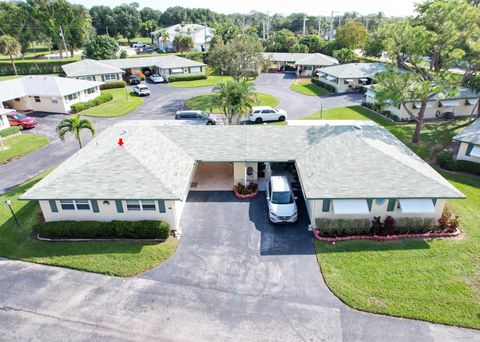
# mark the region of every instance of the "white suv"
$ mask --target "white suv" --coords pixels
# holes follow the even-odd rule
[[[272,176],[267,183],[266,190],[266,196],[269,213],[269,218],[272,223],[293,223],[297,221],[298,213],[295,197],[287,177],[283,176]]]
[[[148,87],[146,85],[142,84],[139,84],[134,87],[134,92],[139,96],[148,96],[150,95],[150,91]]]
[[[248,119],[250,122],[261,123],[265,121],[284,121],[287,119],[287,115],[286,111],[279,109],[275,109],[271,107],[267,106],[263,106],[259,107],[252,107],[251,111],[248,115]]]

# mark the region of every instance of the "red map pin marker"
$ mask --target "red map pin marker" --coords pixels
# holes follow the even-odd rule
[[[121,138],[119,138],[118,143],[119,146],[121,147],[124,143],[123,139]]]

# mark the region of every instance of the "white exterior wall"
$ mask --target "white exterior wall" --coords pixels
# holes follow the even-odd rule
[[[353,91],[351,88],[353,88],[353,89],[362,87],[365,84],[359,79],[353,79],[352,77],[352,82],[348,82],[346,83],[345,79],[341,78],[337,78],[336,80],[332,81],[328,80],[324,77],[319,76],[318,79],[323,82],[332,86],[335,87],[337,93],[341,93]]]
[[[391,216],[396,219],[401,218],[406,218],[410,217],[415,218],[433,218],[437,219],[441,217],[446,201],[445,199],[437,199],[435,205],[435,214],[405,214],[401,212],[400,208],[398,208],[398,200],[396,203],[394,211],[388,212],[388,199],[382,200],[385,202],[381,203],[374,199],[372,202],[372,207],[370,213],[362,215],[357,214],[351,215],[340,215],[334,214],[332,201],[330,201],[330,208],[329,212],[323,212],[323,200],[315,200],[314,210],[315,218],[340,219],[361,219],[366,218],[372,220],[376,216],[380,216],[382,220],[387,216]],[[313,220],[311,224],[315,224],[315,220]]]
[[[185,76],[190,75],[205,74],[205,66],[201,66],[203,67],[191,67],[177,68],[179,69],[183,69],[183,73],[180,73],[172,74],[171,69],[167,69],[157,68],[158,70],[157,69],[158,74],[168,81],[168,78],[172,76]]]
[[[124,213],[118,213],[115,200],[108,200],[109,204],[104,204],[104,200],[97,200],[99,211],[98,213],[93,212],[92,208],[89,210],[62,210],[59,199],[55,201],[57,206],[58,212],[52,212],[49,201],[47,200],[40,200],[39,203],[46,222],[55,221],[107,221],[105,222],[116,220],[129,221],[152,220],[159,220],[168,222],[173,230],[176,228],[183,209],[183,207],[176,211],[176,203],[180,201],[165,201],[165,213],[160,213],[158,209],[158,203],[156,211],[127,211],[126,200],[122,200]]]
[[[80,91],[79,93],[80,93],[77,99],[69,100],[64,97],[63,100],[64,100],[65,112],[69,112],[72,105],[79,102],[85,102],[93,99],[99,96],[100,96],[101,92],[100,93],[99,87],[95,87],[95,92],[91,93],[92,94],[87,94],[85,90]]]
[[[467,156],[466,154],[469,143],[461,142],[458,153],[457,154],[457,160],[464,160],[473,162],[480,163],[480,159],[479,157]]]
[[[10,127],[9,121],[6,114],[0,114],[0,130],[5,129]],[[1,102],[0,104],[1,106]],[[1,107],[0,109],[2,109]]]
[[[234,182],[235,184],[239,182],[244,183],[245,183],[245,178],[246,168],[251,167],[253,168],[253,174],[251,175],[247,175],[247,181],[257,181],[258,179],[258,163],[244,163],[240,162],[238,163],[234,163],[233,167],[234,175]]]
[[[121,73],[110,73],[107,75],[115,75],[116,79],[105,80],[102,76],[104,76],[100,74],[96,75],[73,77],[70,78],[74,78],[82,80],[88,80],[100,82],[110,82],[119,80],[123,80],[123,74]]]

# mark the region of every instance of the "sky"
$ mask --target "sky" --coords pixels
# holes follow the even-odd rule
[[[404,16],[413,14],[414,2],[419,2],[419,0],[341,0],[325,1],[327,0],[303,0],[299,1],[285,0],[239,0],[235,1],[229,0],[204,0],[204,1],[192,0],[104,0],[99,3],[98,0],[73,0],[72,2],[82,4],[89,8],[95,5],[105,5],[113,7],[117,5],[136,1],[140,4],[140,8],[148,6],[162,11],[169,7],[178,6],[193,8],[201,7],[210,9],[214,11],[227,14],[230,13],[248,13],[252,10],[263,12],[278,13],[287,15],[294,12],[302,12],[312,15],[330,15],[333,10],[340,13],[350,11],[354,11],[364,14],[376,13],[380,11],[384,12],[388,16]]]

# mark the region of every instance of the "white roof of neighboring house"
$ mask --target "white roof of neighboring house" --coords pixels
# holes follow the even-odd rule
[[[293,63],[301,65],[334,65],[339,64],[338,60],[333,57],[318,53],[290,53],[268,52],[263,53],[265,59],[269,59],[274,62],[284,62]]]
[[[475,145],[480,145],[480,119],[477,119],[458,134],[452,138],[454,139],[452,140],[456,141],[477,144]]]
[[[124,71],[118,68],[105,64],[100,61],[88,59],[85,59],[80,61],[62,65],[62,68],[68,77],[74,77],[87,76],[108,74],[119,73],[124,73]]]
[[[6,101],[25,96],[40,96],[59,97],[72,94],[90,88],[101,85],[103,82],[88,81],[61,77],[37,75],[35,76],[31,75],[12,80],[8,80],[0,82],[0,101]]]
[[[215,34],[215,29],[199,24],[186,24],[184,25],[178,24],[165,28],[169,35],[169,41],[173,41],[174,37],[179,34],[188,35],[193,38],[194,43],[199,44],[203,44],[207,43],[212,39]],[[155,37],[160,30],[155,31],[150,34]]]
[[[122,69],[139,68],[156,66],[163,69],[178,68],[188,67],[205,66],[205,64],[192,60],[174,55],[167,55],[165,56],[146,57],[136,58],[114,59],[105,60],[101,60],[100,62],[107,65],[117,68]]]
[[[157,199],[176,200],[184,198],[189,189],[196,162],[274,162],[295,161],[306,199],[427,198],[464,198],[463,194],[383,127],[377,126],[328,125],[312,126],[253,126],[249,125],[227,126],[167,126],[157,121],[125,121],[108,128],[24,194],[20,199]],[[116,143],[121,136],[124,143],[121,147]]]
[[[480,95],[480,93],[468,87],[460,86],[458,89],[458,93],[455,95],[447,97],[442,93],[438,94],[429,101],[436,101],[447,102],[453,102],[450,104],[455,106],[462,105],[457,101],[453,100],[464,99],[472,100],[475,104]],[[363,86],[367,89],[366,97],[375,97],[376,92],[375,89],[375,84]],[[449,107],[449,103],[444,105]],[[419,101],[418,99],[415,101]],[[455,102],[455,104],[452,103]]]
[[[321,68],[320,67],[319,72],[339,78],[343,79],[348,78],[373,78],[377,73],[381,72],[386,71],[387,67],[384,63],[350,63],[346,64],[343,64]]]

